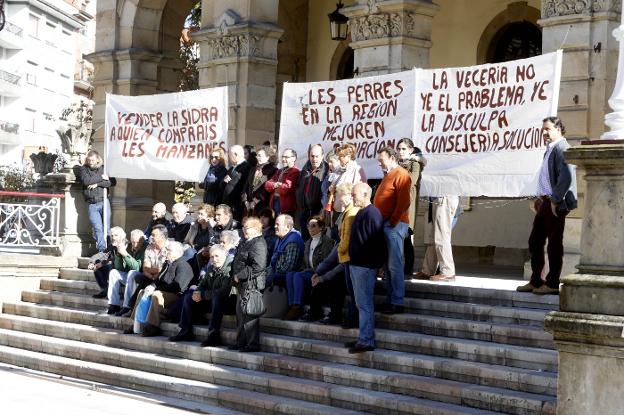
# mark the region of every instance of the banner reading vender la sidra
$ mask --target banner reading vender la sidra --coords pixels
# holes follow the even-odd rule
[[[428,161],[421,183],[421,195],[430,196],[456,195],[471,196],[514,197],[538,195],[538,176],[546,144],[541,130],[543,118],[557,114],[562,52],[558,51],[527,59],[469,67],[426,70],[416,69],[416,98],[414,122],[414,142],[424,153]]]
[[[185,92],[140,96],[123,96],[107,94],[106,101],[105,130],[105,166],[109,175],[120,178],[166,180],[201,181],[208,170],[210,153],[215,148],[221,148],[227,151],[228,123],[228,96],[226,86]]]
[[[351,143],[356,146],[357,161],[364,169],[368,178],[378,178],[383,175],[377,161],[377,150],[388,145],[394,147],[401,137],[411,137],[413,125],[414,107],[414,71],[406,71],[393,74],[345,80],[305,83],[285,83],[283,91],[279,140],[280,152],[287,148],[293,148],[298,153],[298,165],[302,166],[307,160],[307,150],[311,144],[321,144],[326,154],[336,145]]]

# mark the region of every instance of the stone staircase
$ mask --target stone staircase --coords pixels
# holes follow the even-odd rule
[[[171,343],[164,337],[145,338],[121,333],[132,321],[105,314],[106,301],[90,298],[98,289],[91,271],[78,268],[61,269],[58,279],[42,280],[40,290],[23,292],[21,302],[5,303],[0,318],[0,362],[58,374],[226,408],[231,413],[278,414],[421,414],[444,415],[505,413],[519,415],[556,414],[557,358],[551,335],[543,331],[543,320],[547,311],[558,308],[558,297],[539,297],[509,290],[412,281],[407,283],[407,314],[390,316],[376,315],[377,350],[357,355],[349,355],[342,343],[356,338],[357,330],[345,330],[336,326],[262,319],[261,353],[244,354],[222,348],[201,348],[198,342]],[[223,335],[225,342],[234,343],[234,316],[225,316]],[[166,336],[177,333],[176,324],[166,322],[161,325]],[[197,326],[195,331],[199,341],[207,336],[207,327]]]

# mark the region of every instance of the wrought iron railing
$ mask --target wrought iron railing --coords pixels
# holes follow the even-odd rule
[[[0,80],[2,80],[11,83],[15,85],[18,85],[20,78],[20,76],[7,72],[3,70],[0,70]]]
[[[61,200],[65,196],[61,194],[33,193],[4,191],[0,191],[0,251],[4,248],[27,248],[60,247],[59,231]],[[19,199],[28,198],[26,202],[17,202],[7,201],[7,198]],[[33,199],[41,199],[36,202],[30,201]]]
[[[0,130],[9,133],[19,134],[19,124],[7,122],[2,120],[0,120]]]
[[[12,23],[6,21],[4,29],[5,30],[19,37],[23,37],[23,29],[20,27]]]

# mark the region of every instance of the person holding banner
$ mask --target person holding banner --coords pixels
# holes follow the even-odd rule
[[[199,184],[200,188],[204,189],[203,203],[208,204],[215,206],[221,203],[223,191],[221,187],[221,183],[227,173],[227,171],[224,150],[220,148],[214,148],[210,155],[210,164],[209,169],[205,177],[203,182]]]
[[[577,207],[577,200],[571,188],[572,182],[572,176],[568,165],[565,160],[564,151],[570,147],[564,136],[565,128],[561,120],[557,117],[548,117],[543,120],[542,129],[548,142],[539,175],[538,188],[539,194],[543,196],[536,201],[536,212],[531,233],[529,239],[529,249],[531,256],[531,267],[532,271],[530,283],[517,287],[518,292],[531,292],[538,295],[551,294],[559,294],[559,280],[563,262],[563,236],[565,224],[565,218],[569,212]],[[544,256],[544,246],[548,240],[547,250],[549,263],[549,270],[544,282],[541,277],[545,263]]]
[[[282,152],[282,168],[274,174],[272,178],[265,183],[265,189],[272,194],[269,202],[270,208],[274,211],[276,215],[285,214],[294,217],[296,210],[296,201],[295,192],[300,173],[299,169],[295,165],[297,158],[297,154],[293,149],[287,148]]]
[[[385,268],[385,275],[387,290],[387,299],[381,311],[386,314],[404,313],[404,260],[403,256],[404,250],[404,241],[407,236],[409,227],[409,220],[408,211],[410,207],[410,200],[412,189],[412,180],[409,172],[399,165],[398,153],[391,147],[387,146],[378,151],[378,162],[384,173],[384,177],[378,187],[374,199],[374,205],[379,209],[384,220],[384,234],[388,251],[388,258]]]
[[[251,167],[249,163],[245,160],[243,147],[239,145],[235,145],[230,148],[229,153],[230,166],[226,174],[223,179],[219,184],[223,192],[222,203],[230,206],[233,212],[233,216],[236,220],[241,221],[243,214],[243,201],[242,197]]]
[[[96,241],[96,247],[99,252],[105,252],[107,245],[104,235],[104,216],[106,213],[106,222],[107,226],[106,233],[108,234],[110,230],[111,214],[111,208],[108,199],[104,197],[104,189],[114,186],[117,181],[113,178],[110,179],[104,172],[103,160],[99,153],[95,150],[91,150],[87,153],[84,165],[78,167],[76,172],[77,179],[84,185],[83,194],[88,207],[88,216],[94,232]]]
[[[411,278],[414,266],[414,256],[412,239],[413,231],[416,227],[416,219],[417,215],[421,176],[427,160],[422,156],[421,150],[414,146],[413,141],[409,138],[402,138],[398,143],[396,148],[399,155],[399,164],[409,172],[412,180],[412,185],[410,195],[410,207],[408,211],[409,221],[409,225],[408,236],[405,240],[404,246],[405,264],[405,270],[406,278]]]
[[[323,199],[322,185],[327,177],[329,168],[327,163],[324,160],[324,153],[323,148],[320,144],[316,144],[309,147],[308,152],[308,160],[301,170],[296,190],[297,206],[299,224],[304,240],[310,239],[310,235],[307,228],[308,221],[310,217],[322,213],[323,207],[322,201]]]

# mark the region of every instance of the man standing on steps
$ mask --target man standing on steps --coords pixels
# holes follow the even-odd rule
[[[230,167],[227,172],[220,185],[223,191],[222,198],[222,203],[230,206],[233,212],[233,217],[238,221],[242,220],[243,212],[243,204],[242,197],[251,167],[249,163],[245,160],[243,147],[239,145],[235,145],[230,148],[229,153]]]
[[[407,236],[409,228],[409,220],[408,211],[410,206],[412,181],[409,172],[398,164],[398,155],[392,147],[385,147],[378,151],[378,162],[384,173],[384,177],[378,187],[374,199],[374,204],[379,210],[384,220],[384,234],[388,252],[388,259],[385,268],[385,274],[387,294],[387,299],[381,310],[385,314],[404,313],[404,307],[404,241]]]
[[[518,292],[531,292],[539,295],[559,293],[559,280],[563,262],[563,236],[565,224],[565,218],[569,212],[577,207],[577,200],[571,188],[572,178],[568,165],[565,160],[564,153],[570,146],[564,136],[565,128],[559,117],[548,117],[543,120],[542,129],[548,142],[539,175],[538,190],[541,198],[536,201],[536,212],[531,233],[529,239],[529,249],[531,256],[531,265],[532,273],[530,283],[517,287]],[[544,283],[541,278],[542,272],[545,264],[544,255],[544,247],[548,239],[548,248],[549,272]]]
[[[374,317],[374,290],[377,272],[383,265],[386,260],[387,250],[384,237],[385,225],[381,212],[370,201],[372,190],[366,183],[358,183],[353,187],[352,194],[354,205],[360,209],[355,217],[351,231],[349,245],[349,255],[350,261],[348,265],[354,293],[355,301],[359,314],[359,331],[357,340],[345,343],[351,354],[375,350]]]

